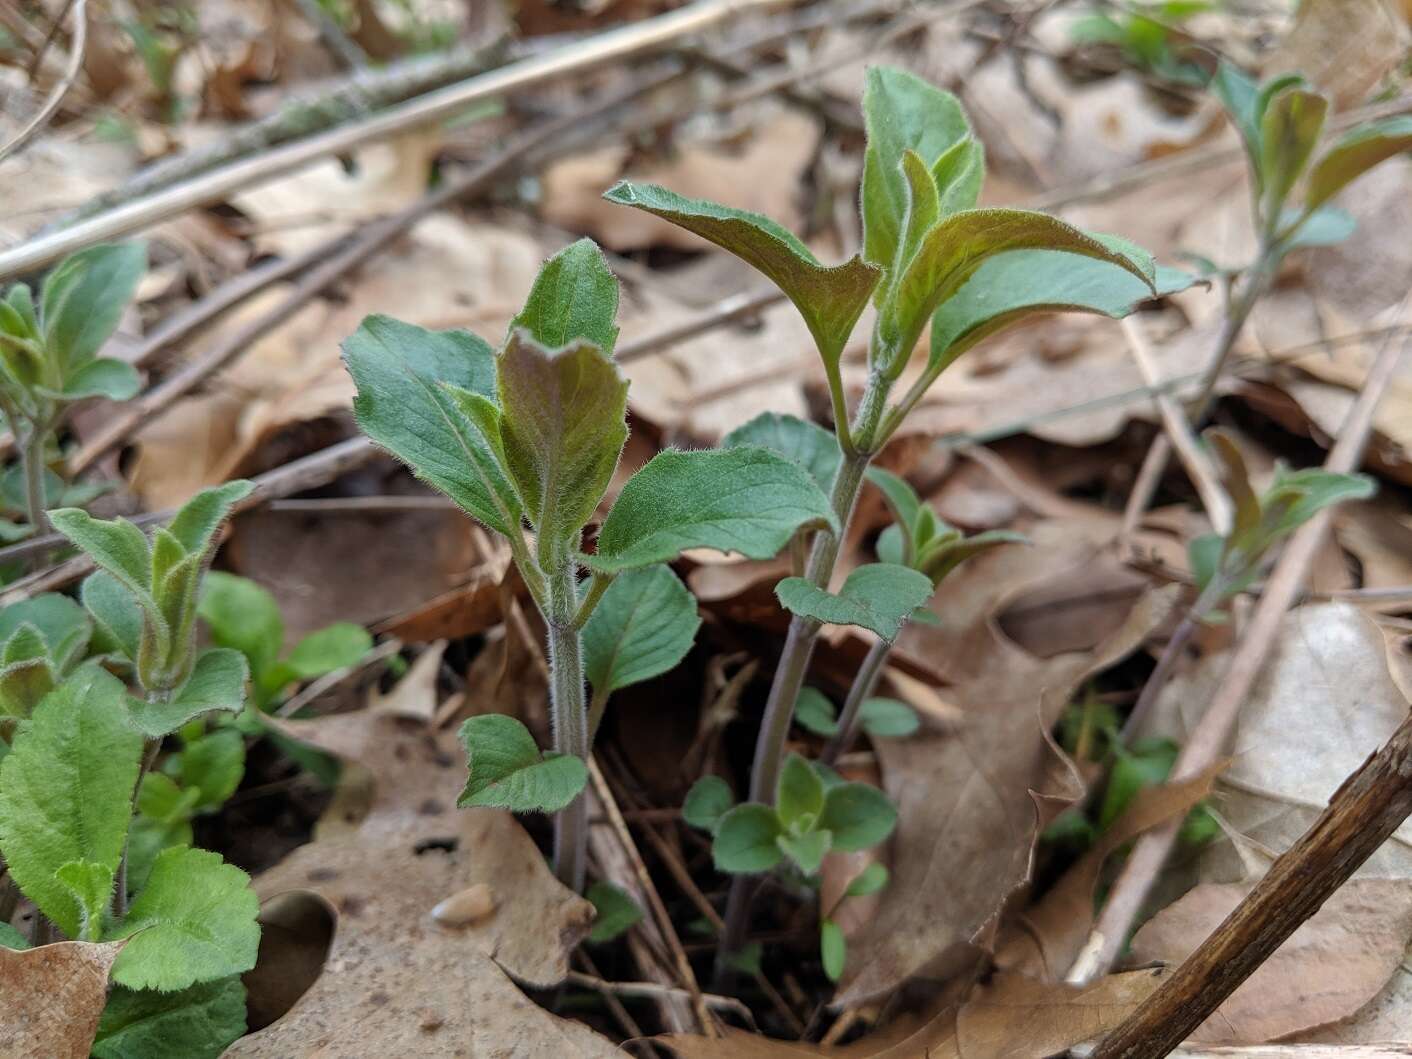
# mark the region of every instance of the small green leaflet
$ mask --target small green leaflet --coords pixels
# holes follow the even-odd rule
[[[782,853],[787,857],[806,875],[811,876],[817,873],[822,865],[822,861],[832,847],[832,834],[826,830],[813,830],[797,834],[786,832],[779,835],[776,841]]]
[[[42,289],[41,313],[46,351],[55,358],[65,379],[95,356],[98,350],[114,332],[146,269],[147,253],[144,242],[94,245],[65,259],[47,276]]]
[[[216,645],[237,650],[246,656],[257,679],[278,659],[284,636],[284,624],[277,604],[270,592],[252,580],[221,571],[210,571],[204,576],[198,614],[206,622]]]
[[[224,804],[235,792],[244,774],[245,760],[245,745],[243,736],[235,728],[219,728],[186,745],[176,756],[185,796],[196,795],[193,807],[197,809],[214,809]]]
[[[349,622],[337,622],[313,632],[297,643],[280,665],[297,680],[312,679],[359,663],[373,647],[372,635],[363,627]]]
[[[126,362],[106,357],[92,360],[80,367],[71,375],[62,389],[56,390],[45,387],[35,387],[38,391],[46,396],[63,401],[75,401],[87,398],[100,397],[118,401],[128,400],[135,395],[140,387],[140,378],[135,368]]]
[[[103,652],[116,652],[129,662],[137,660],[142,631],[142,614],[135,595],[116,578],[105,570],[99,570],[87,577],[81,586],[80,595],[84,606],[95,621],[94,647]]]
[[[116,873],[128,828],[132,793],[136,784],[143,744],[142,736],[128,725],[122,703],[125,691],[120,681],[92,663],[70,677],[39,704],[30,721],[18,730],[11,750],[0,763],[0,848],[13,878],[25,894],[68,936],[75,939],[82,932],[83,914],[70,886],[57,876],[61,869],[74,862],[86,862]]]
[[[1263,186],[1264,206],[1267,216],[1278,216],[1289,193],[1307,166],[1323,129],[1329,101],[1317,92],[1290,86],[1274,95],[1262,117],[1260,170]]]
[[[1315,164],[1309,174],[1305,199],[1305,209],[1312,211],[1341,191],[1354,180],[1382,162],[1412,149],[1412,116],[1404,115],[1371,123],[1353,130],[1331,146]]]
[[[167,701],[150,701],[130,697],[129,708],[134,726],[150,738],[158,738],[175,731],[196,717],[212,711],[238,713],[244,704],[245,688],[249,673],[245,656],[238,651],[227,648],[211,648],[199,655],[188,680]]]
[[[78,907],[80,915],[80,928],[75,940],[95,942],[100,938],[103,917],[112,898],[114,886],[114,870],[106,864],[100,864],[89,861],[74,861],[62,865],[55,874],[55,878],[66,887]]]
[[[825,796],[824,784],[811,765],[800,755],[792,753],[787,756],[781,769],[777,787],[775,811],[784,827],[792,829],[801,824],[808,824],[817,819],[823,808]]]
[[[246,1033],[246,991],[239,977],[231,976],[170,993],[114,987],[102,1014],[92,1050],[92,1059],[217,1059],[228,1046]]]
[[[828,739],[838,734],[837,710],[832,701],[820,690],[810,685],[801,689],[796,701],[794,719],[802,728]]]
[[[626,413],[627,384],[607,354],[591,343],[576,339],[553,351],[534,342],[526,331],[515,330],[496,360],[501,409],[500,432],[507,467],[529,519],[541,536],[560,542],[572,540],[592,517],[611,480],[627,436]]]
[[[757,559],[773,557],[801,527],[836,526],[828,501],[803,467],[759,447],[745,446],[728,449],[684,452],[669,449],[658,454],[628,480],[597,536],[597,553],[584,559],[592,569],[609,573],[671,560],[688,548],[704,547]]]
[[[776,813],[770,807],[756,803],[744,803],[731,809],[722,816],[716,829],[712,846],[714,862],[718,870],[734,874],[764,872],[781,862],[782,854],[776,839],[783,833]]]
[[[113,981],[133,989],[178,990],[199,983],[243,973],[254,967],[260,938],[259,901],[244,872],[224,862],[217,853],[181,846],[164,850],[156,858],[146,882],[120,925],[109,932],[107,940],[130,939],[113,966]]]
[[[776,594],[781,604],[792,613],[824,623],[862,626],[889,641],[893,640],[912,611],[932,596],[932,581],[924,574],[904,566],[886,563],[873,563],[856,568],[846,579],[838,594],[829,593],[802,577],[785,578],[776,587]]]
[[[915,710],[899,700],[881,697],[874,697],[863,700],[858,715],[863,729],[873,738],[900,738],[913,734],[920,726],[920,720]],[[838,734],[839,726],[835,705],[818,688],[804,687],[796,703],[795,719],[803,728],[828,739]]]
[[[359,389],[353,405],[359,425],[369,437],[409,465],[415,474],[442,492],[486,526],[502,534],[518,529],[521,505],[513,487],[501,469],[496,450],[500,440],[487,438],[481,425],[468,418],[445,383],[492,400],[495,394],[494,359],[490,346],[467,331],[431,331],[384,316],[368,316],[342,346],[344,362]]]
[[[762,447],[793,461],[807,470],[822,492],[828,494],[843,460],[836,436],[814,423],[789,415],[765,411],[723,437],[720,448],[731,448],[746,445]]]
[[[47,653],[60,671],[64,671],[84,656],[92,631],[92,624],[83,608],[68,597],[55,593],[45,593],[11,605],[0,611],[0,642],[7,641],[22,624],[30,624],[40,632],[47,647]]]
[[[857,897],[866,896],[878,892],[886,886],[889,880],[889,872],[885,865],[878,862],[869,863],[866,868],[851,880],[845,892],[847,897]]]
[[[497,807],[519,812],[539,811],[552,813],[570,805],[587,783],[587,770],[583,761],[575,756],[540,751],[528,729],[516,719],[500,714],[487,714],[469,718],[460,728],[459,737],[467,752],[469,763],[469,779],[457,802],[460,807]]]
[[[829,370],[835,372],[843,349],[882,272],[857,256],[840,266],[824,266],[796,236],[765,216],[701,200],[688,199],[661,187],[623,181],[611,188],[604,197],[617,204],[632,206],[664,218],[728,250],[763,273],[789,297],[805,321]]]
[[[716,831],[722,818],[735,804],[734,796],[725,780],[715,775],[707,775],[696,781],[688,792],[682,810],[683,818],[689,826],[712,832]]]
[[[846,961],[846,943],[841,928],[832,919],[824,919],[820,926],[820,954],[824,972],[830,980],[836,982],[841,978]]]
[[[896,824],[897,810],[882,791],[865,783],[847,782],[828,789],[823,810],[817,826],[832,832],[834,848],[845,851],[855,851],[868,848],[885,840],[891,833]]]
[[[583,629],[584,673],[598,696],[653,678],[675,667],[690,649],[701,622],[694,597],[670,569],[661,564],[621,573],[608,588]]]
[[[590,943],[602,943],[615,939],[643,919],[643,911],[627,893],[613,884],[599,881],[589,886],[584,896],[593,904],[597,914],[588,936]]]
[[[558,349],[579,340],[593,344],[606,355],[611,356],[619,331],[615,323],[619,298],[618,280],[608,267],[601,251],[591,239],[584,238],[559,251],[541,267],[523,308],[511,322],[509,330],[511,335],[518,329],[527,330],[536,344],[549,349]]]

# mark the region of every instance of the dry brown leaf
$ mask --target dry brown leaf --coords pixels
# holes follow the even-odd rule
[[[440,639],[458,639],[482,633],[502,620],[501,592],[504,581],[510,568],[507,561],[496,558],[478,567],[466,584],[419,605],[411,611],[389,619],[377,628],[377,634],[394,637],[408,643],[420,643]],[[513,577],[514,585],[520,598],[528,599],[528,591],[521,578]]]
[[[227,1057],[327,1054],[428,1055],[464,1049],[471,1055],[606,1057],[618,1054],[613,1044],[582,1024],[552,1016],[523,995],[509,976],[543,987],[563,980],[571,951],[585,936],[593,917],[592,906],[554,880],[538,848],[510,814],[488,810],[458,811],[454,804],[465,777],[464,754],[454,735],[375,709],[313,721],[281,723],[281,732],[349,760],[337,797],[309,843],[255,880],[264,902],[291,891],[313,893],[339,917],[322,975],[281,1019],[234,1044]],[[496,896],[494,910],[454,930],[438,924],[431,913],[442,901],[482,884]]]
[[[888,790],[899,806],[893,875],[877,919],[853,947],[837,1001],[845,1005],[887,992],[918,973],[941,973],[971,959],[976,944],[984,945],[1004,901],[1030,874],[1034,839],[1059,800],[1079,795],[1072,780],[1056,786],[1052,771],[1057,758],[1047,735],[1074,689],[1086,678],[1131,652],[1167,615],[1175,601],[1175,587],[1150,592],[1131,607],[1123,625],[1090,650],[1037,659],[1007,639],[995,625],[994,615],[1009,599],[1071,569],[1093,563],[1107,534],[1079,524],[1040,523],[1029,530],[1034,547],[998,549],[977,558],[949,577],[932,603],[942,623],[934,628],[914,627],[907,645],[939,665],[954,683],[943,694],[967,714],[955,732],[924,730],[908,740],[885,741],[877,748]]]
[[[1299,72],[1332,98],[1337,108],[1346,108],[1364,102],[1370,93],[1406,54],[1408,30],[1389,0],[1304,0],[1297,6],[1294,25],[1270,58],[1263,73],[1267,76]]]
[[[1362,1045],[1380,1042],[1412,1040],[1412,973],[1403,962],[1378,994],[1349,1019],[1293,1038],[1309,1045]],[[1375,1054],[1368,1059],[1382,1059]],[[1329,1055],[1339,1054],[1330,1049]],[[1360,1055],[1349,1059],[1363,1059]]]
[[[1412,933],[1412,879],[1355,879],[1342,886],[1189,1037],[1192,1042],[1212,1044],[1259,1043],[1283,1038],[1348,1018],[1376,996],[1399,967]],[[1131,944],[1134,959],[1180,963],[1207,937],[1250,891],[1248,884],[1202,884],[1156,915],[1138,931]]]
[[[106,1000],[109,972],[124,943],[61,942],[21,951],[0,947],[0,1054],[8,1059],[87,1059]]]

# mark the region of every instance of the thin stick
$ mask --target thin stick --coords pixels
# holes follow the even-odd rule
[[[602,998],[628,1038],[635,1040],[644,1037],[643,1030],[626,1010],[612,990],[599,990]],[[599,981],[603,977],[583,946],[574,953],[574,959],[587,969],[590,973],[580,977]]]
[[[738,293],[726,297],[685,322],[622,344],[613,358],[621,364],[659,353],[671,346],[722,326],[758,316],[761,310],[782,302],[786,296],[777,289]]]
[[[749,10],[778,5],[785,0],[701,0],[672,12],[591,36],[544,55],[533,56],[421,96],[364,118],[278,147],[260,155],[232,163],[47,234],[0,255],[0,280],[42,267],[72,251],[159,223],[189,209],[221,201],[232,193],[294,171],[311,162],[450,117],[470,106],[552,80],[625,60],[713,26]]]
[[[1239,712],[1277,638],[1284,615],[1298,597],[1314,558],[1327,535],[1332,511],[1326,508],[1295,532],[1278,561],[1255,608],[1247,630],[1207,708],[1179,756],[1171,775],[1175,781],[1197,775],[1218,759],[1232,732]],[[1136,844],[1114,886],[1081,958],[1069,972],[1070,982],[1083,982],[1111,968],[1126,944],[1127,938],[1175,842],[1182,821],[1177,820],[1145,833]],[[1330,472],[1347,473],[1357,469],[1372,430],[1374,413],[1396,371],[1405,348],[1386,342],[1346,418],[1323,467]]]
[[[344,67],[352,72],[368,66],[368,56],[358,44],[348,36],[341,25],[315,0],[294,0],[295,6],[306,20],[312,24],[328,50]]]
[[[1230,531],[1233,515],[1232,504],[1210,462],[1202,451],[1189,423],[1175,400],[1169,393],[1158,391],[1154,397],[1169,443],[1179,456],[1200,497],[1214,531],[1224,537]],[[1159,375],[1146,334],[1137,318],[1130,315],[1119,322],[1145,383],[1154,387],[1160,382]]]
[[[1318,818],[1201,945],[1096,1048],[1092,1059],[1158,1059],[1171,1051],[1196,1028],[1291,935],[1383,844],[1412,812],[1412,718],[1407,716],[1387,743],[1342,784]]]
[[[55,86],[43,105],[18,133],[0,148],[0,161],[23,150],[26,145],[46,127],[75,83],[81,69],[87,43],[87,0],[78,0],[73,6],[74,26],[69,53],[69,62],[60,80]]]
[[[570,971],[566,979],[569,983],[582,986],[606,994],[633,997],[657,998],[662,997],[691,998],[689,990],[648,982],[613,982],[578,972]],[[707,1008],[726,1011],[739,1015],[749,1023],[754,1024],[754,1015],[743,1002],[735,998],[702,992],[701,997]]]

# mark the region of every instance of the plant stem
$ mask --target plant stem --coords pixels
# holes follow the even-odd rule
[[[839,731],[823,751],[820,760],[831,765],[850,750],[858,734],[862,704],[872,695],[876,688],[892,645],[889,641],[879,638],[871,646],[852,683],[839,720]]]
[[[115,879],[113,902],[114,919],[120,921],[125,917],[128,905],[128,863],[129,843],[131,827],[129,825],[129,834],[124,840],[124,845]],[[136,800],[141,787],[142,780],[154,765],[163,741],[157,738],[147,740],[131,799],[132,805],[132,812],[136,812]]]
[[[582,637],[573,620],[577,609],[576,570],[572,561],[566,561],[546,578],[548,610],[545,615],[548,626],[548,655],[550,670],[550,701],[555,750],[564,754],[572,754],[587,762],[589,750],[589,729],[582,661]],[[555,816],[554,829],[555,870],[560,881],[576,892],[581,891],[585,880],[587,837],[587,800],[581,792],[572,802]]]
[[[48,534],[51,528],[46,509],[44,483],[46,430],[40,421],[32,421],[26,434],[21,453],[25,488],[27,515],[36,537]]]
[[[1121,737],[1123,744],[1130,744],[1150,714],[1161,692],[1169,681],[1182,654],[1195,631],[1207,613],[1219,603],[1224,594],[1217,578],[1205,589],[1187,611],[1169,639],[1153,671],[1144,685],[1134,706],[1123,726]]]

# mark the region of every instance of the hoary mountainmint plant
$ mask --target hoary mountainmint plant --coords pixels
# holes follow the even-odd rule
[[[132,365],[97,353],[113,334],[146,269],[146,247],[140,243],[96,245],[67,257],[46,276],[37,305],[30,287],[22,282],[11,286],[0,303],[0,409],[16,440],[21,457],[19,466],[0,480],[0,502],[8,509],[23,509],[30,525],[22,528],[8,522],[0,524],[3,535],[11,540],[50,529],[46,511],[51,503],[84,504],[99,491],[87,486],[69,486],[48,467],[54,428],[66,405],[95,396],[125,401],[136,393],[140,381]]]
[[[237,733],[206,732],[197,726],[209,714],[235,715],[244,705],[248,668],[243,654],[226,647],[197,650],[196,621],[200,588],[222,522],[251,485],[243,480],[199,493],[150,538],[126,520],[101,521],[73,508],[50,512],[55,527],[100,567],[81,587],[82,607],[62,596],[39,596],[0,612],[0,713],[0,851],[11,879],[36,908],[36,937],[27,939],[5,926],[0,942],[12,948],[49,941],[55,929],[62,938],[81,941],[127,940],[111,971],[114,985],[93,1051],[98,1057],[149,1054],[158,1038],[168,1049],[176,1032],[187,1055],[215,1055],[244,1031],[244,992],[238,976],[253,967],[259,942],[258,901],[245,874],[214,853],[190,847],[190,825],[153,841],[136,824],[144,817],[169,820],[224,800],[238,781],[244,752]],[[166,736],[180,734],[182,749],[167,760],[172,773],[151,771]]]

